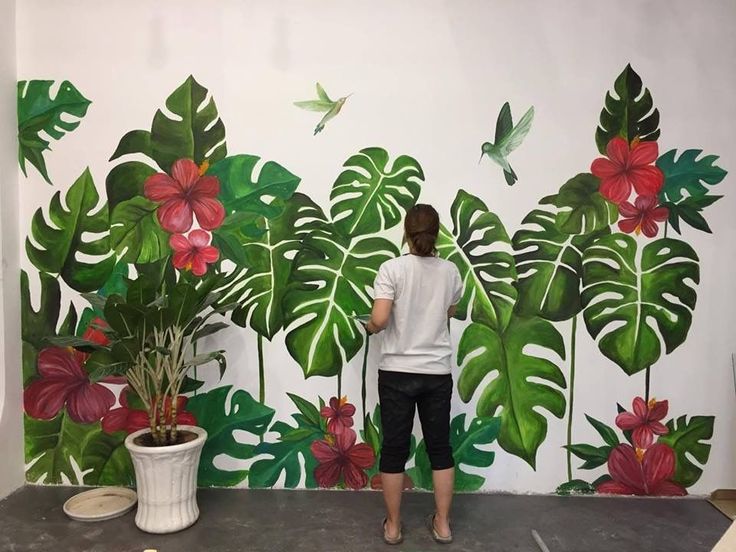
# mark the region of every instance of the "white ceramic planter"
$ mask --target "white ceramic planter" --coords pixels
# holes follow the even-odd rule
[[[192,525],[199,518],[199,511],[196,499],[198,466],[202,449],[207,438],[207,432],[201,427],[182,425],[177,429],[195,432],[198,438],[186,443],[163,447],[147,447],[134,444],[135,438],[150,431],[146,428],[131,434],[125,439],[125,446],[129,450],[135,470],[137,484],[138,506],[135,522],[138,528],[149,533],[170,533],[184,529]]]

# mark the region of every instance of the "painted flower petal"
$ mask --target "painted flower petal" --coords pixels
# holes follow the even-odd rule
[[[657,207],[650,212],[649,217],[658,222],[662,222],[666,221],[669,217],[669,209],[666,207]]]
[[[44,420],[48,420],[54,418],[61,410],[66,400],[68,393],[74,389],[74,383],[70,386],[69,380],[61,379],[48,379],[42,378],[30,384],[24,391],[24,408],[26,413],[33,418]]]
[[[362,489],[367,485],[368,479],[366,473],[355,464],[348,462],[343,468],[343,476],[346,487],[356,490]]]
[[[334,409],[327,405],[324,405],[320,410],[320,415],[325,418],[329,418],[334,417],[335,413]]]
[[[43,378],[65,379],[69,385],[87,380],[87,375],[83,370],[78,360],[70,349],[57,347],[51,347],[39,351],[37,362],[37,368],[39,375]]]
[[[642,465],[644,476],[647,486],[651,489],[662,483],[663,481],[671,479],[675,472],[675,455],[673,449],[662,443],[656,443],[647,450],[642,461]]]
[[[310,448],[311,451],[316,460],[320,463],[325,463],[334,460],[339,456],[337,452],[326,440],[316,440],[311,443]]]
[[[375,462],[375,456],[372,448],[367,443],[360,443],[351,448],[348,454],[350,461],[358,467],[362,469],[367,469],[373,466]]]
[[[661,190],[664,180],[664,176],[660,169],[655,166],[643,166],[629,169],[628,173],[629,179],[634,188],[639,195],[650,196],[656,196]]]
[[[638,217],[636,218],[629,218],[623,219],[618,222],[618,226],[621,231],[628,234],[632,233],[638,229],[640,225],[640,221]]]
[[[144,193],[145,197],[154,202],[162,202],[183,197],[183,191],[178,182],[165,173],[157,173],[147,178],[144,183]]]
[[[669,407],[668,400],[661,401],[656,401],[649,413],[649,421],[660,421],[664,419],[667,415]]]
[[[177,425],[197,425],[197,421],[193,413],[184,411],[177,414]]]
[[[629,159],[630,152],[629,145],[625,139],[619,136],[617,136],[610,140],[607,146],[606,151],[607,157],[614,163],[621,167],[625,167]]]
[[[128,422],[129,409],[125,407],[119,407],[114,409],[109,410],[107,414],[102,418],[101,425],[103,431],[107,433],[114,433],[118,431],[126,430]]]
[[[68,394],[66,406],[71,419],[80,423],[91,423],[100,420],[111,408],[115,403],[115,395],[107,388],[100,384],[94,383],[79,386]]]
[[[636,197],[635,203],[635,207],[639,212],[651,210],[656,207],[658,201],[657,197],[653,196],[645,195],[641,195]]]
[[[608,466],[609,472],[614,480],[634,490],[636,494],[644,494],[645,490],[645,482],[642,467],[638,460],[634,450],[629,444],[621,444],[614,448],[611,452],[608,459]]]
[[[102,327],[108,327],[107,323],[100,317],[95,317],[82,335],[83,339],[105,346],[109,344],[109,340],[106,334],[99,328]]]
[[[162,204],[157,211],[157,216],[160,224],[163,229],[170,233],[182,233],[186,232],[191,228],[193,221],[193,211],[185,199],[173,199]]]
[[[346,426],[342,424],[340,420],[337,416],[334,416],[329,419],[328,424],[328,432],[333,434],[336,436],[341,434],[346,430]]]
[[[651,238],[655,237],[658,233],[659,228],[656,222],[646,215],[643,219],[641,226],[642,232],[645,236]]]
[[[187,252],[191,251],[192,247],[191,243],[187,237],[181,234],[173,234],[169,240],[169,244],[173,251],[178,252]]]
[[[648,424],[648,426],[653,433],[657,435],[665,435],[669,433],[669,429],[665,425],[660,422],[650,421]]]
[[[640,425],[634,429],[632,435],[632,439],[635,447],[641,449],[648,449],[652,445],[653,441],[653,434],[647,425]]]
[[[188,239],[192,246],[199,248],[202,248],[208,246],[210,242],[210,235],[209,233],[199,229],[195,229],[190,232],[188,236]]]
[[[591,173],[598,178],[603,179],[614,177],[620,174],[624,169],[619,165],[606,158],[596,158],[591,165]]]
[[[340,415],[350,417],[354,416],[355,412],[356,412],[356,408],[353,404],[349,403],[346,403],[341,407],[340,411]]]
[[[339,481],[342,469],[340,464],[338,461],[334,460],[318,465],[314,472],[315,479],[320,487],[330,488],[335,486]]]
[[[345,430],[341,434],[336,436],[336,447],[338,451],[344,452],[350,450],[355,444],[357,437],[355,431],[349,428],[345,428]]]
[[[172,177],[181,185],[182,189],[186,191],[193,187],[193,185],[200,179],[199,168],[191,159],[179,159],[172,164],[171,173]]]
[[[193,254],[190,250],[185,252],[175,252],[172,258],[172,263],[174,267],[180,270],[184,270],[190,268],[193,262]]]
[[[194,184],[190,193],[190,197],[197,199],[207,197],[216,198],[220,191],[220,183],[218,178],[214,176],[201,176]]]
[[[664,481],[653,487],[650,491],[650,495],[655,496],[685,496],[689,493],[681,486],[673,482],[669,481]]]
[[[225,217],[225,211],[223,205],[217,199],[206,197],[191,199],[191,206],[195,214],[201,228],[207,230],[213,230],[221,226]]]
[[[191,272],[196,276],[202,276],[207,273],[208,268],[207,264],[201,256],[202,255],[194,254],[192,257]]]
[[[625,174],[620,174],[616,176],[602,180],[599,190],[603,197],[616,204],[619,204],[628,199],[631,193],[631,185]]]
[[[129,412],[127,428],[126,429],[128,433],[133,433],[141,429],[148,428],[150,425],[150,419],[148,415],[145,411],[138,409],[134,409]]]
[[[200,249],[197,254],[204,262],[210,264],[216,262],[219,258],[220,254],[218,249],[212,246],[207,246]]]
[[[648,416],[648,406],[644,399],[640,397],[635,397],[632,402],[632,409],[636,416],[638,416],[641,421],[641,424],[645,422]]]
[[[649,165],[657,160],[658,156],[658,145],[656,141],[640,141],[636,146],[631,149],[629,156],[629,165],[632,167],[637,167],[645,165]]]
[[[340,407],[339,402],[340,402],[338,397],[331,397],[329,400],[329,406],[332,410],[336,412],[338,411]]]
[[[616,481],[608,481],[603,483],[602,483],[596,487],[596,492],[603,494],[630,495],[636,495],[638,491],[621,483]]]
[[[621,429],[626,431],[635,429],[636,427],[640,426],[642,422],[640,418],[633,414],[629,412],[623,412],[617,415],[615,420],[615,424]]]
[[[636,206],[632,204],[628,201],[624,201],[618,205],[619,212],[621,216],[627,218],[638,217],[640,210]]]

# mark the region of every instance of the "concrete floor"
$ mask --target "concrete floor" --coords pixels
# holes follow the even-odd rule
[[[390,547],[381,543],[379,526],[382,514],[381,494],[374,492],[227,490],[204,489],[199,492],[200,520],[188,530],[167,536],[146,535],[135,527],[133,513],[111,521],[87,524],[68,520],[61,509],[63,502],[80,489],[26,486],[0,503],[0,551],[59,551],[140,552],[149,548],[159,552],[184,551],[374,552],[380,550],[426,551],[435,549],[464,551],[503,552],[540,552],[530,533],[535,528],[551,552],[708,552],[730,525],[729,520],[702,499],[640,499],[618,498],[492,495],[461,495],[456,497],[454,512],[455,543],[444,547],[434,544],[424,526],[423,517],[432,510],[432,496],[425,493],[408,493],[404,503],[405,542],[400,546]]]

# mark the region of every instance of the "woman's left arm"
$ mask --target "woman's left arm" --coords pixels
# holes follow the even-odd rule
[[[389,299],[379,298],[374,300],[370,321],[365,326],[367,331],[371,334],[378,333],[383,330],[388,326],[391,312],[393,304],[393,300]]]

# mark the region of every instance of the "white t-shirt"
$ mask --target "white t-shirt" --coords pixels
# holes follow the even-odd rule
[[[382,334],[382,353],[381,370],[425,374],[447,374],[451,372],[452,349],[448,326],[448,309],[460,301],[463,287],[459,272],[453,263],[436,257],[423,257],[415,255],[405,255],[385,262],[379,269],[374,286],[375,299],[392,299],[393,303],[389,324]]]

